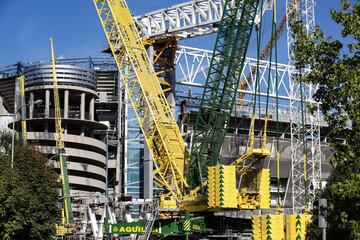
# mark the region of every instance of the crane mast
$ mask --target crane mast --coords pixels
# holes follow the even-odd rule
[[[62,190],[63,194],[64,208],[63,210],[65,215],[65,219],[64,223],[68,224],[72,224],[72,211],[70,193],[67,165],[67,160],[65,155],[64,137],[62,125],[61,121],[61,117],[59,97],[58,87],[57,83],[55,63],[53,41],[50,37],[51,54],[52,62],[53,83],[54,103],[55,119],[56,141],[56,148],[59,159],[61,174]]]
[[[292,151],[291,156],[292,165],[291,170],[291,196],[294,214],[304,213],[308,210],[311,198],[315,198],[316,190],[320,188],[319,184],[321,177],[321,155],[320,132],[320,114],[319,109],[313,113],[308,111],[305,103],[310,102],[311,104],[318,105],[313,96],[318,87],[317,85],[304,83],[296,77],[300,76],[299,71],[305,73],[309,71],[310,67],[306,65],[303,69],[297,70],[296,74],[292,74],[291,79],[293,82],[290,93],[291,144]],[[287,24],[288,57],[290,65],[295,65],[295,60],[293,51],[293,47],[295,43],[294,34],[292,26],[292,22],[297,19],[303,23],[308,35],[313,33],[315,24],[315,0],[286,0]],[[290,182],[287,183],[290,187]]]
[[[214,50],[211,61],[209,71],[202,96],[199,112],[197,116],[192,143],[191,155],[193,160],[190,165],[189,180],[194,186],[198,185],[206,180],[207,166],[213,166],[220,163],[220,155],[221,149],[227,130],[229,121],[235,104],[235,100],[241,74],[243,67],[259,1],[257,0],[240,0],[234,1],[229,0],[225,1],[222,19],[220,24]]]
[[[152,65],[145,50],[142,39],[139,34],[137,28],[125,1],[123,0],[93,0],[117,66],[122,75],[129,98],[131,102],[154,163],[154,183],[159,187],[164,189],[177,200],[186,193],[185,191],[188,186],[185,175],[185,171],[186,165],[189,161],[189,156],[186,150],[186,146],[179,130],[171,109],[164,95]]]

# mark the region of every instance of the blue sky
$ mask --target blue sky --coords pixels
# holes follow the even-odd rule
[[[19,61],[31,61],[46,60],[50,58],[49,43],[49,37],[53,35],[56,55],[70,58],[75,57],[99,56],[106,45],[105,37],[93,5],[92,1],[72,0],[0,0],[0,27],[1,31],[0,44],[0,65],[6,65],[15,63]],[[329,8],[339,9],[340,5],[340,0],[317,0],[316,17],[316,21],[324,30],[328,34],[334,34],[337,36],[339,29],[329,16]],[[186,1],[187,0],[154,0],[150,1],[128,0],[128,4],[133,14],[137,15]],[[202,39],[197,38],[185,41],[184,43],[195,47],[205,47],[212,50],[214,36],[209,36]],[[285,1],[279,1],[279,12],[281,8]],[[281,41],[285,44],[285,33]]]

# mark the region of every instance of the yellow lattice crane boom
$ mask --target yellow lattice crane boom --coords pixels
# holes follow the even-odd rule
[[[124,0],[93,0],[117,66],[122,75],[129,98],[130,99],[146,142],[152,156],[154,165],[154,183],[158,186],[167,190],[174,198],[178,200],[185,194],[185,190],[188,186],[185,177],[185,166],[188,161],[189,157],[186,151],[186,146],[179,130],[171,109],[164,95],[150,60],[149,59],[138,31],[127,5]]]
[[[53,41],[51,37],[50,40],[51,49],[52,65],[53,84],[54,104],[55,119],[56,139],[56,148],[59,149],[64,149],[63,132],[63,130],[61,124],[61,116],[59,98],[58,87],[57,82],[56,71],[54,55]]]
[[[63,207],[64,218],[63,223],[68,224],[72,223],[72,211],[70,193],[68,174],[67,165],[67,160],[65,154],[64,138],[63,134],[63,130],[61,122],[61,115],[60,108],[59,95],[56,74],[56,70],[54,54],[53,41],[51,37],[50,39],[51,52],[52,62],[53,88],[54,98],[55,123],[56,137],[56,148],[59,160],[61,173],[62,190],[63,194],[64,208]]]

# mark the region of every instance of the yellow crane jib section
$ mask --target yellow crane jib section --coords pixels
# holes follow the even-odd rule
[[[253,115],[251,121],[250,132],[249,145],[249,149],[241,156],[232,163],[232,165],[239,167],[241,163],[242,163],[246,160],[252,158],[262,159],[266,157],[270,156],[270,150],[266,148],[266,140],[267,122],[268,118],[266,116],[265,120],[264,131],[263,140],[261,148],[256,148],[254,147],[255,135],[254,131],[255,125],[255,115]],[[253,164],[250,164],[246,167],[245,167],[241,170],[238,169],[238,174],[240,175],[245,173],[252,165]]]
[[[56,71],[53,42],[52,38],[50,38],[51,55],[52,65],[53,86],[54,100],[55,119],[56,141],[56,148],[59,160],[60,166],[60,173],[62,185],[63,196],[64,206],[63,210],[64,212],[63,223],[67,224],[70,230],[71,226],[68,225],[72,223],[73,216],[72,211],[71,200],[69,182],[66,157],[63,155],[65,152],[65,147],[63,137],[64,131],[61,124],[61,117],[59,95],[57,82]]]
[[[124,0],[93,0],[113,55],[118,68],[122,74],[126,89],[153,160],[154,164],[154,183],[160,187],[169,191],[174,198],[178,199],[184,195],[187,185],[184,172],[189,157],[186,151],[186,146],[179,130],[171,109],[164,95],[150,60],[149,59],[144,46],[128,7]],[[125,49],[125,55],[121,55],[121,49]]]
[[[217,165],[219,166],[208,167],[208,206],[211,208],[237,208],[237,196],[236,181],[236,177],[235,166]]]
[[[52,60],[52,66],[53,84],[54,102],[55,116],[56,144],[56,148],[62,150],[64,149],[63,133],[64,131],[62,127],[61,126],[61,116],[59,98],[58,87],[57,82],[56,71],[54,55],[53,41],[50,37],[50,41]]]
[[[22,75],[18,77],[18,79],[20,83],[20,88],[21,102],[22,108],[26,108],[25,107],[25,77],[26,76]],[[26,143],[27,139],[27,135],[26,120],[26,116],[23,116],[23,109],[22,110],[21,122],[22,130],[22,142],[25,143]]]

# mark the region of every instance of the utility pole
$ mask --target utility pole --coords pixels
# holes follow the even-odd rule
[[[318,216],[318,225],[319,227],[322,231],[322,240],[326,240],[326,235],[327,219],[326,221],[327,215],[327,199],[319,199]]]
[[[119,196],[122,195],[122,159],[124,143],[123,134],[122,118],[123,112],[123,86],[120,73],[118,73],[117,82],[118,83],[117,90],[117,102],[118,106],[117,115],[117,145],[116,166],[116,173],[115,196]]]

